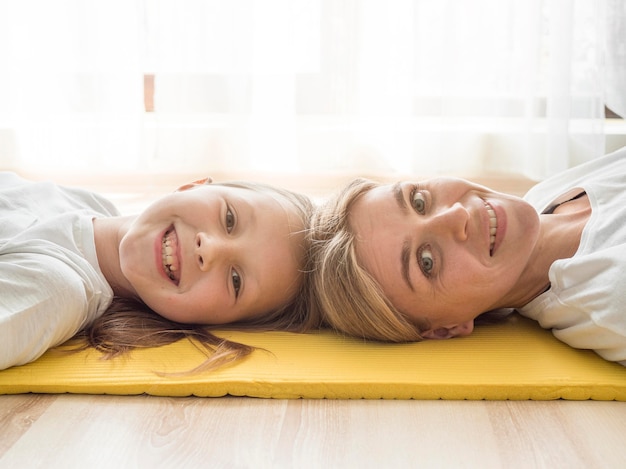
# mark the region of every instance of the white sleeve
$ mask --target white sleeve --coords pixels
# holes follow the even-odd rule
[[[28,363],[38,358],[47,350],[66,341],[79,331],[85,325],[87,314],[87,297],[83,281],[73,269],[61,260],[40,254],[9,253],[0,256],[0,369]]]

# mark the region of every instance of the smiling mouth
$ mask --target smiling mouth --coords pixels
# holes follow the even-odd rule
[[[177,285],[179,284],[180,264],[176,255],[178,243],[177,233],[172,225],[165,233],[162,240],[162,261],[164,270],[167,276]]]
[[[497,217],[495,211],[490,204],[485,201],[484,202],[489,218],[489,232],[490,236],[489,243],[489,251],[490,255],[492,257],[495,244],[497,228]]]

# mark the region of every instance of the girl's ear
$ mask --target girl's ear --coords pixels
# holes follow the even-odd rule
[[[212,183],[212,178],[208,177],[206,178],[197,180],[183,185],[178,188],[177,191],[184,191],[200,185],[207,185]]]

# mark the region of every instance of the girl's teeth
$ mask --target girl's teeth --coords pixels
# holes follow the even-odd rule
[[[173,242],[170,236],[176,236],[176,234],[169,231],[165,234],[162,244],[162,258],[163,264],[165,271],[169,277],[173,280],[175,280],[175,276],[173,272],[177,271],[177,264],[175,263]]]

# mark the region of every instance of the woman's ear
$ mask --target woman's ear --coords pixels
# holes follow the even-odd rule
[[[212,178],[208,177],[206,178],[197,180],[183,185],[178,188],[177,191],[184,191],[200,185],[207,185],[212,183]]]
[[[443,327],[424,331],[421,334],[424,338],[437,340],[453,338],[454,337],[460,337],[470,335],[474,328],[474,322],[475,321],[471,320],[466,322],[459,324],[447,327]]]
[[[445,327],[441,327],[443,328],[431,329],[421,332],[421,336],[427,339],[435,340],[439,340],[446,339],[453,337],[450,332],[450,329]]]

